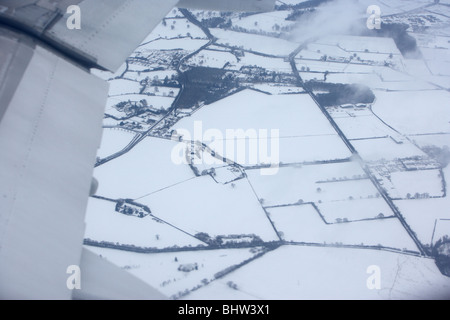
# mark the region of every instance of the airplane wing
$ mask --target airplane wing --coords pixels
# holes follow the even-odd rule
[[[178,0],[1,0],[0,6],[0,120],[0,299],[94,299],[112,298],[165,299],[161,293],[83,248],[84,220],[97,150],[100,144],[105,103],[108,92],[108,84],[88,72],[93,67],[116,71],[130,54],[171,9],[178,4]],[[265,11],[273,9],[274,0],[180,0],[181,7],[226,10]],[[81,267],[81,290],[73,290],[67,284],[68,268],[73,265]],[[68,29],[67,22],[72,13],[66,9],[75,3],[81,10],[81,29]],[[111,284],[111,277],[121,283]]]

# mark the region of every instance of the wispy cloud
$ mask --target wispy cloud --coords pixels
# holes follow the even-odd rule
[[[342,34],[359,31],[367,27],[365,22],[367,17],[366,10],[368,9],[357,0],[334,0],[326,3],[317,7],[314,12],[304,14],[299,18],[297,27],[290,33],[290,41],[301,42],[314,38],[336,34]]]

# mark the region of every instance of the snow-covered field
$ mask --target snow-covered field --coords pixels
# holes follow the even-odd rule
[[[427,135],[413,136],[409,138],[411,139],[421,147],[437,146],[438,147],[443,148],[445,147],[450,148],[450,134],[438,134],[434,135]]]
[[[343,63],[334,62],[326,61],[313,61],[298,59],[297,57],[296,61],[297,67],[299,71],[301,71],[309,68],[310,71],[317,72],[344,72],[349,64]]]
[[[98,241],[106,241],[123,245],[134,245],[139,247],[166,248],[175,246],[184,247],[190,246],[195,247],[199,245],[205,245],[203,242],[164,223],[156,221],[150,216],[140,218],[133,216],[127,216],[121,213],[115,211],[116,203],[98,199],[91,198],[88,204],[87,217],[86,221],[87,227],[85,233],[85,238]]]
[[[362,140],[352,141],[353,145],[358,152],[365,161],[391,160],[395,159],[413,157],[422,156],[426,156],[425,153],[411,143],[407,141],[400,143],[395,142],[392,138],[380,138],[378,139]]]
[[[149,35],[143,42],[144,45],[150,41],[161,38],[166,39],[181,37],[206,38],[206,36],[200,28],[190,22],[186,19],[166,19],[159,24]]]
[[[352,114],[352,116],[348,115],[344,117],[345,116],[339,116],[334,117],[334,119],[344,133],[348,139],[358,139],[384,137],[394,133],[393,131],[373,115],[368,115],[360,116]]]
[[[290,28],[294,26],[296,22],[284,20],[290,15],[290,11],[274,11],[276,12],[271,12],[256,14],[240,18],[238,17],[232,19],[232,26],[241,28],[251,32],[264,33],[270,33],[279,32],[281,28]]]
[[[198,286],[203,286],[211,281],[215,280],[215,274],[229,267],[233,266],[253,257],[259,251],[257,248],[251,249],[235,249],[215,250],[193,251],[168,253],[148,254],[135,253],[94,247],[90,247],[89,249],[111,262],[127,270],[132,274],[141,279],[161,292],[169,297],[176,296],[180,293]],[[183,265],[191,266],[198,266],[189,272],[180,271],[178,268]]]
[[[247,52],[245,52],[244,56],[240,57],[240,61],[234,63],[232,60],[227,69],[235,70],[239,70],[245,66],[256,66],[264,68],[269,71],[291,73],[292,71],[290,64],[282,58],[270,58],[263,56],[254,54]]]
[[[445,91],[387,92],[376,91],[377,99],[373,106],[373,112],[385,120],[388,124],[404,134],[446,133],[450,132],[450,93]]]
[[[304,202],[326,203],[336,201],[342,201],[356,199],[364,199],[376,197],[377,191],[369,179],[354,180],[348,180],[348,179],[364,177],[364,172],[357,163],[349,162],[345,163],[341,163],[318,165],[307,165],[295,167],[285,167],[279,168],[278,174],[271,176],[260,175],[259,170],[247,170],[248,177],[252,185],[260,199],[264,199],[263,206],[270,206],[292,204],[297,203],[300,199]]]
[[[130,151],[122,156],[95,169],[94,174],[99,182],[99,188],[97,194],[114,199],[125,198],[131,198],[133,199],[169,186],[195,177],[191,169],[186,165],[177,165],[172,162],[171,156],[172,150],[177,143],[168,140],[153,138],[146,138]]]
[[[322,219],[315,208],[309,204],[304,205],[280,207],[267,209],[276,229],[282,233],[282,238],[288,241],[307,243],[357,245],[364,245],[375,246],[380,245],[400,249],[406,248],[410,250],[417,251],[417,247],[407,233],[398,220],[394,218],[390,219],[331,224],[327,225]]]
[[[371,199],[360,199],[336,201],[317,203],[316,205],[327,223],[335,223],[339,221],[343,221],[345,219],[349,221],[356,221],[366,219],[385,218],[394,216],[392,211],[383,199],[375,197]]]
[[[374,37],[353,36],[343,35],[337,36],[326,36],[317,41],[323,44],[336,45],[341,49],[347,52],[364,52],[390,54],[401,55],[393,39],[392,38]]]
[[[277,56],[287,56],[295,50],[298,46],[298,44],[285,40],[258,35],[237,32],[214,28],[210,30],[213,35],[218,38],[218,43],[251,51],[256,51],[265,54]]]
[[[103,133],[101,145],[97,153],[97,157],[104,158],[122,150],[130,143],[133,138],[134,138],[135,134],[122,129],[110,129],[104,128]]]
[[[117,79],[109,81],[110,87],[109,92],[109,96],[115,96],[127,94],[134,94],[139,93],[142,86],[138,81],[122,79]]]
[[[240,160],[237,153],[230,159],[244,165],[260,164],[265,162],[261,153],[256,162],[251,161],[249,155],[253,145],[257,147],[258,152],[262,152],[261,143],[269,147],[277,140],[272,130],[279,130],[279,161],[285,163],[295,163],[309,161],[344,159],[351,155],[340,138],[308,95],[283,95],[271,96],[251,90],[245,90],[205,107],[190,117],[182,119],[172,129],[183,129],[190,133],[185,139],[203,140],[203,142],[209,144],[212,149],[221,155],[229,157],[234,151],[227,146],[231,138],[226,136],[227,130],[240,130],[254,132],[255,138],[249,134],[250,140],[245,141],[245,161]],[[261,131],[266,131],[269,140],[265,140]],[[194,130],[201,124],[201,132]],[[207,134],[208,131],[217,134],[211,135]],[[237,148],[238,140],[234,142]]]
[[[285,246],[266,254],[261,258],[187,296],[186,299],[272,299],[276,300],[305,299],[423,299],[449,298],[450,279],[442,275],[437,268],[432,259],[421,258],[380,251],[342,248],[328,248],[297,246]],[[380,289],[369,289],[367,284],[374,272],[371,266],[379,267],[381,285]],[[236,284],[237,290],[229,288],[226,284],[230,281]]]
[[[396,206],[399,208],[402,215],[406,221],[416,233],[420,241],[424,244],[431,244],[436,221],[442,219],[450,219],[450,198],[447,193],[447,196],[442,198],[428,199],[421,199],[403,200],[395,201]],[[450,167],[447,166],[443,171],[447,181],[450,176]],[[450,236],[450,229],[447,229],[440,234],[445,233]],[[435,242],[438,239],[434,239]]]
[[[303,88],[290,86],[280,86],[271,84],[261,83],[259,84],[252,84],[251,87],[258,90],[272,94],[276,95],[283,94],[288,94],[303,93],[305,92]]]
[[[215,68],[223,68],[227,64],[232,64],[236,63],[236,57],[231,53],[226,51],[212,50],[204,50],[190,58],[186,63],[190,65],[206,67]]]
[[[267,218],[258,200],[246,179],[234,182],[234,186],[217,183],[209,176],[202,176],[182,183],[139,199],[138,201],[150,207],[154,215],[192,234],[204,232],[213,237],[220,235],[228,235],[255,234],[265,241],[270,241],[278,239]]]
[[[446,198],[428,199],[399,200],[394,202],[400,210],[406,221],[416,233],[420,241],[424,244],[430,244],[431,242],[436,219],[450,219],[450,213],[448,210],[450,204],[447,196]],[[449,234],[450,230],[446,230],[447,234]]]
[[[419,171],[413,171],[393,172],[391,175],[391,180],[396,190],[396,194],[390,194],[394,198],[398,197],[403,198],[407,198],[408,193],[412,198],[416,193],[421,194],[427,194],[428,197],[439,197],[443,196],[443,182],[439,170],[423,170]]]
[[[166,39],[159,39],[145,44],[141,46],[138,50],[142,51],[157,50],[181,50],[194,51],[198,49],[202,46],[209,42],[208,40],[200,39],[192,39],[189,37],[184,38]]]
[[[419,239],[425,246],[432,242],[433,234],[435,227],[436,221],[450,219],[450,198],[447,191],[447,197],[430,199],[416,199],[395,201],[395,205],[399,208],[402,215],[406,221],[416,233]],[[447,181],[450,176],[450,167],[448,166],[442,170]],[[443,229],[441,225],[439,233],[441,237],[445,234],[450,235],[450,229]],[[443,226],[448,226],[448,224],[443,224]],[[436,237],[434,241],[438,240]]]

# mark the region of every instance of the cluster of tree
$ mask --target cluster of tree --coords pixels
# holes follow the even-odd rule
[[[410,193],[407,193],[406,197],[408,198],[406,199],[426,199],[430,198],[430,194],[428,193],[420,193],[416,192],[413,197]]]
[[[171,252],[192,251],[196,251],[203,250],[208,247],[201,244],[195,247],[190,246],[184,247],[179,247],[178,245],[174,245],[170,247],[163,248],[149,247],[142,247],[131,244],[121,244],[117,242],[103,241],[99,241],[93,240],[89,238],[85,238],[83,244],[98,247],[114,249],[134,252],[143,253],[158,253]]]
[[[372,29],[374,30],[364,29],[363,33],[358,35],[368,36],[383,37],[392,38],[396,44],[397,47],[404,57],[413,58],[418,59],[422,57],[420,50],[418,48],[416,39],[408,33],[409,25],[401,23],[383,23],[383,21],[380,29]]]
[[[432,254],[435,258],[436,264],[440,270],[443,274],[450,277],[450,239],[446,234],[445,236],[438,240],[435,244],[432,249]]]
[[[427,146],[422,148],[423,151],[432,158],[435,159],[444,169],[450,162],[450,148],[447,146],[443,146],[442,148],[435,146],[430,145],[432,146]]]
[[[228,30],[245,33],[266,36],[271,37],[278,38],[280,35],[279,31],[288,31],[292,28],[288,26],[281,27],[277,24],[275,24],[271,29],[277,32],[268,32],[261,29],[252,29],[244,28],[239,26],[235,26],[235,25],[228,28]]]
[[[275,8],[280,11],[289,10],[303,9],[314,8],[318,6],[327,2],[332,1],[330,0],[306,0],[308,1],[303,1],[299,3],[295,4],[284,4],[284,3],[280,5],[277,4]]]
[[[204,19],[201,21],[202,25],[206,27],[207,28],[221,28],[226,29],[231,27],[232,25],[231,21],[230,19],[226,19],[223,17],[211,17],[213,18]]]
[[[312,13],[316,11],[316,9],[314,8],[308,8],[304,9],[300,8],[295,8],[288,16],[286,19],[288,21],[295,21],[299,20],[302,16],[306,14],[307,15]]]
[[[196,263],[192,263],[194,264],[180,264],[177,270],[179,271],[186,272],[190,272],[196,270],[198,270],[198,264]]]
[[[236,284],[232,281],[228,281],[227,284],[229,288],[236,290],[238,290],[238,288],[237,284]]]
[[[211,237],[208,233],[202,232],[195,234],[196,238],[212,246],[217,247],[222,247],[233,248],[246,247],[250,245],[264,245],[264,241],[258,236],[254,234],[230,235],[219,235],[215,237]]]
[[[328,91],[328,93],[317,94],[317,99],[319,103],[323,106],[331,106],[347,104],[355,104],[364,103],[366,104],[373,103],[375,99],[375,95],[370,88],[364,85],[360,84],[345,84],[327,83],[315,81],[307,81],[304,85],[307,89],[311,90],[315,90]]]
[[[231,92],[239,87],[239,83],[237,79],[233,74],[222,69],[201,67],[195,67],[183,73],[181,80],[185,83],[184,89],[178,99],[176,107],[179,108],[190,108],[202,102],[209,104],[225,97]]]

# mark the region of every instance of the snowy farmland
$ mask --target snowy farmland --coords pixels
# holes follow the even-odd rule
[[[372,37],[361,37],[342,35],[337,36],[328,36],[321,38],[318,42],[323,44],[334,45],[344,51],[353,53],[354,52],[366,52],[381,54],[388,54],[401,55],[393,39],[392,38]]]
[[[98,73],[110,83],[103,139],[94,173],[99,182],[98,197],[89,200],[85,241],[88,248],[148,283],[172,299],[417,299],[450,296],[450,283],[433,261],[433,245],[445,236],[450,236],[450,206],[448,194],[450,133],[450,87],[448,31],[436,26],[445,24],[448,7],[425,0],[358,1],[362,18],[368,5],[378,4],[382,9],[383,22],[406,23],[408,32],[394,29],[392,35],[356,36],[352,34],[321,35],[300,43],[303,33],[296,28],[304,17],[310,18],[309,9],[327,14],[327,5],[317,7],[314,0],[278,0],[275,12],[256,14],[192,10],[192,16],[175,8],[135,51],[116,74]],[[326,88],[340,88],[341,84],[368,86],[374,96],[373,103],[344,104]],[[128,214],[116,206],[124,201],[130,201],[152,211],[143,217]],[[381,289],[368,290],[369,266],[381,269]],[[411,58],[401,45],[413,45],[416,38],[418,55]],[[331,101],[325,105],[318,95],[328,93]],[[311,80],[317,84],[312,90],[303,83]]]
[[[374,197],[376,198],[347,200],[324,202],[315,204],[327,223],[332,223],[348,221],[348,222],[369,219],[381,219],[391,217],[395,216],[394,215],[391,209],[384,200],[379,197]]]
[[[245,51],[244,56],[240,57],[239,61],[235,63],[232,61],[227,67],[227,69],[234,70],[239,70],[245,66],[257,66],[265,69],[269,71],[282,72],[287,73],[291,73],[292,69],[288,62],[281,58],[271,58],[260,55],[253,54]]]
[[[356,199],[367,199],[376,197],[377,191],[369,179],[364,179],[364,173],[360,166],[356,163],[350,162],[340,163],[317,165],[307,165],[295,167],[281,167],[276,175],[270,176],[261,176],[259,170],[247,170],[248,177],[255,191],[263,202],[264,206],[271,206],[293,204],[304,202],[326,203],[336,201],[342,201]]]
[[[353,110],[351,115],[347,114],[346,116],[338,116],[334,117],[334,119],[349,140],[356,139],[369,139],[385,137],[395,134],[395,132],[384,124],[378,119],[372,115],[366,115],[358,116],[358,112],[353,113]]]
[[[279,33],[280,29],[291,29],[295,24],[295,22],[286,20],[290,13],[290,11],[277,11],[275,12],[270,12],[250,15],[245,17],[238,17],[231,20],[233,27],[237,27],[248,31],[261,34],[262,33]]]
[[[261,143],[270,146],[277,140],[273,135],[273,130],[279,130],[279,161],[283,163],[293,163],[342,159],[350,157],[350,153],[329,123],[308,95],[292,95],[270,96],[251,90],[245,90],[205,107],[190,117],[182,119],[172,129],[182,130],[191,134],[183,139],[204,140],[217,154],[227,157],[235,152],[227,147],[227,143],[222,142],[226,137],[227,130],[239,130],[255,132],[255,138],[249,132],[248,141],[244,141],[246,145],[244,162],[234,156],[230,159],[244,165],[263,164],[261,156],[255,162],[250,160],[249,150],[251,145],[261,149]],[[266,130],[268,140],[261,137],[261,130]],[[196,127],[201,126],[202,132],[197,133]],[[217,133],[213,137],[206,133]],[[333,147],[323,148],[325,144]]]
[[[236,181],[234,186],[217,183],[208,175],[181,183],[139,199],[138,201],[150,207],[154,215],[192,234],[196,234],[202,232],[214,237],[221,235],[235,235],[244,234],[249,235],[254,234],[265,241],[272,241],[277,239],[276,235],[261,206],[246,179]],[[208,196],[202,197],[205,193]]]
[[[304,93],[304,89],[302,88],[290,86],[284,86],[274,85],[262,83],[257,83],[251,85],[252,88],[271,94],[275,95],[284,94],[289,94]]]
[[[147,138],[130,151],[113,161],[96,168],[94,173],[99,182],[99,187],[98,194],[114,199],[125,198],[130,198],[134,199],[166,187],[195,177],[188,165],[183,166],[174,164],[171,160],[171,152],[176,143],[172,141],[168,140],[153,138]]]
[[[229,267],[236,265],[255,256],[260,251],[256,248],[252,249],[234,249],[182,252],[151,254],[145,254],[126,252],[101,248],[90,247],[89,250],[93,251],[109,261],[114,263],[127,270],[132,274],[141,279],[169,297],[178,297],[180,293],[188,292],[195,287],[205,286],[210,282],[215,280],[215,275]],[[187,272],[178,270],[181,265],[189,266],[193,266],[193,270]]]
[[[326,248],[301,246],[285,246],[268,253],[261,258],[187,296],[186,299],[271,299],[278,300],[313,299],[432,299],[448,297],[448,293],[450,289],[450,280],[441,274],[431,259],[401,255],[389,252],[342,248]],[[371,266],[379,267],[381,274],[381,288],[377,290],[370,290],[367,286],[368,277],[373,273]],[[236,284],[237,290],[227,287],[229,281]]]
[[[396,198],[406,198],[419,197],[416,195],[426,195],[426,197],[442,197],[444,189],[443,181],[439,170],[422,170],[420,171],[413,171],[393,172],[391,175],[391,180],[395,188],[396,194],[391,194],[391,197]]]
[[[402,158],[417,157],[426,157],[425,153],[411,143],[407,141],[403,141],[397,142],[390,137],[387,138],[383,138],[362,140],[352,141],[353,145],[358,152],[365,161],[369,161],[390,160]]]
[[[85,237],[91,240],[98,241],[105,241],[122,245],[134,245],[138,247],[156,248],[161,249],[175,246],[184,247],[190,246],[194,247],[206,244],[187,234],[149,216],[142,218],[131,216],[127,216],[121,213],[115,211],[116,203],[99,199],[91,198],[88,204],[88,213],[86,221],[87,226]]]
[[[356,245],[376,246],[379,245],[387,247],[417,251],[417,248],[398,220],[394,218],[378,220],[353,222],[347,223],[325,224],[318,212],[313,206],[309,204],[302,205],[281,207],[267,209],[276,229],[282,234],[282,238],[287,241],[306,243]]]
[[[219,69],[223,68],[228,64],[233,64],[237,61],[235,56],[231,53],[227,51],[220,50],[204,50],[190,58],[186,63],[190,65],[207,67],[214,68],[219,68]]]
[[[103,135],[101,145],[98,151],[97,156],[101,158],[104,158],[120,151],[124,149],[131,141],[135,136],[135,134],[125,130],[117,129],[103,129]]]
[[[215,28],[210,30],[213,35],[219,39],[218,44],[228,45],[232,47],[239,48],[250,51],[254,51],[269,55],[278,56],[287,56],[297,48],[298,44],[290,42],[286,40],[257,35],[224,30]]]
[[[155,50],[177,50],[194,51],[198,49],[204,45],[208,43],[208,40],[200,39],[192,39],[189,37],[184,38],[166,39],[160,39],[153,41],[147,43],[139,48],[139,51],[144,52]]]
[[[150,33],[148,37],[144,40],[142,45],[145,45],[151,41],[162,38],[165,39],[169,39],[181,37],[206,38],[206,36],[199,27],[194,25],[186,19],[180,18],[182,19],[165,19]]]
[[[373,111],[386,122],[391,126],[404,134],[417,134],[446,133],[450,133],[450,93],[445,91],[417,91],[415,92],[376,92],[377,99],[373,106]]]

